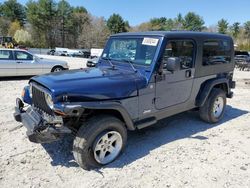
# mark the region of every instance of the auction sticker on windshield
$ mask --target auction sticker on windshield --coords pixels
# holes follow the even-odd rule
[[[142,44],[143,45],[156,46],[157,46],[159,39],[151,38],[144,38]]]

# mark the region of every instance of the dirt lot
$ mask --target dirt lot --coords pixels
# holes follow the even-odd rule
[[[164,120],[152,127],[142,131],[129,133],[129,139],[127,148],[124,153],[117,161],[98,171],[85,171],[78,167],[74,160],[71,152],[72,146],[72,139],[70,136],[56,143],[43,145],[31,143],[26,139],[25,128],[21,127],[19,123],[15,122],[12,115],[16,97],[20,96],[21,90],[27,83],[29,79],[11,79],[0,81],[0,100],[1,98],[0,114],[0,187],[120,187],[230,187],[234,188],[239,187],[250,187],[250,86],[250,72],[239,72],[235,71],[235,80],[237,80],[237,87],[234,91],[235,97],[229,100],[224,120],[220,123],[213,125],[206,124],[200,121],[196,112],[188,112]]]

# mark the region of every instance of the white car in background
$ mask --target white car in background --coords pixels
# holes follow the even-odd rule
[[[0,49],[0,77],[13,76],[29,76],[43,74],[51,72],[56,72],[69,69],[67,62],[63,61],[46,59],[41,58],[30,53],[24,50],[16,49]]]

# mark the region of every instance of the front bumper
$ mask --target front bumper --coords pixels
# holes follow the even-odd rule
[[[89,67],[95,67],[96,65],[97,64],[91,61],[87,61],[87,62],[86,66]]]
[[[63,125],[63,121],[61,117],[46,117],[49,115],[46,115],[40,112],[40,113],[30,106],[25,111],[23,108],[24,105],[21,99],[17,98],[17,100],[14,114],[13,114],[16,121],[20,122],[27,128],[27,132],[26,132],[28,137],[31,142],[40,143],[49,143],[58,140],[65,134],[70,134],[71,130]]]

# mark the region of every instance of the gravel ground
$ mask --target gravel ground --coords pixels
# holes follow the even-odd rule
[[[125,151],[118,160],[102,169],[95,171],[86,171],[81,169],[75,162],[71,151],[73,138],[69,136],[58,142],[40,145],[29,142],[25,133],[25,129],[19,123],[15,122],[12,115],[16,97],[20,96],[21,90],[29,82],[27,78],[8,79],[0,82],[0,99],[3,101],[0,110],[0,187],[113,187],[230,187],[234,188],[241,187],[250,187],[250,126],[249,122],[250,118],[250,104],[249,100],[250,94],[250,72],[241,72],[235,71],[235,78],[237,82],[237,87],[234,91],[236,96],[232,99],[229,99],[225,117],[222,122],[214,125],[210,125],[200,121],[196,112],[188,112],[163,120],[153,127],[143,130],[129,133],[129,139],[127,147]]]

